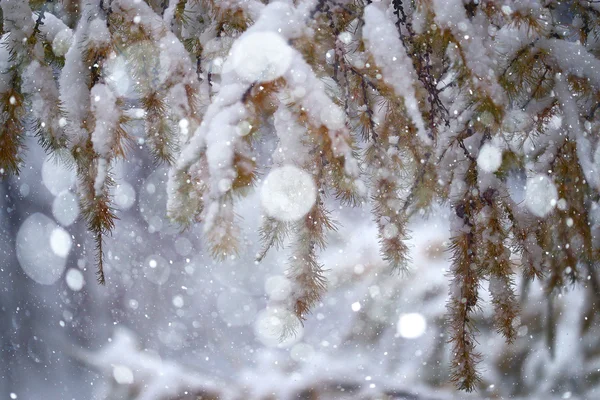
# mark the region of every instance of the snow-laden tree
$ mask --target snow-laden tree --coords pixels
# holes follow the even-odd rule
[[[255,257],[259,263],[271,248],[291,248],[287,269],[291,291],[271,304],[279,310],[284,336],[291,333],[321,299],[327,284],[318,255],[326,247],[328,234],[337,229],[331,207],[368,205],[378,228],[381,253],[391,272],[406,270],[408,222],[414,215],[427,215],[439,202],[451,204],[452,264],[446,325],[453,348],[452,379],[461,389],[472,390],[479,383],[476,316],[481,305],[480,286],[488,286],[495,329],[510,342],[516,338],[521,320],[515,286],[517,277],[525,288],[532,279],[545,290],[549,316],[554,314],[553,299],[573,284],[582,284],[588,296],[584,330],[596,324],[600,288],[595,271],[599,264],[600,122],[600,4],[593,1],[481,1],[437,0],[395,1],[329,0],[266,1],[248,0],[65,0],[61,2],[2,0],[0,171],[3,176],[19,173],[26,132],[34,132],[45,149],[75,168],[80,209],[95,243],[99,283],[104,283],[104,241],[118,223],[112,196],[112,167],[139,145],[168,167],[168,217],[183,228],[201,222],[205,241],[215,259],[233,261],[250,248],[250,240],[242,235],[236,209],[240,199],[254,190],[260,191],[263,248]],[[550,351],[556,332],[553,318],[548,318],[547,334]],[[145,135],[138,137],[131,132],[142,124]]]

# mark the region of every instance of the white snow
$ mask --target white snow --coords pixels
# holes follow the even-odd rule
[[[340,130],[344,129],[345,125],[346,118],[343,110],[334,104],[330,104],[329,106],[324,108],[320,110],[320,119],[324,125],[333,130]]]
[[[358,161],[354,158],[350,144],[350,133],[346,126],[346,120],[344,112],[329,96],[326,91],[324,81],[318,77],[299,52],[294,51],[293,65],[287,72],[285,76],[288,88],[292,93],[296,93],[300,90],[302,94],[298,100],[304,112],[308,115],[310,124],[316,127],[325,126],[328,130],[332,150],[336,157],[344,156],[344,172],[349,177],[356,178],[359,174]]]
[[[542,40],[541,46],[546,47],[552,57],[560,68],[565,72],[579,77],[588,79],[590,83],[596,87],[596,89],[600,89],[600,60],[592,54],[581,44],[565,40],[555,39]]]
[[[594,164],[596,169],[600,170],[600,145],[599,143],[596,147],[596,149],[593,156]],[[599,189],[600,191],[600,188]]]
[[[0,71],[8,71],[12,67],[13,63],[10,56],[9,39],[10,34],[6,33],[0,38]],[[0,93],[5,93],[12,87],[11,78],[11,74],[3,73],[0,76]]]
[[[72,245],[72,241],[71,237],[66,230],[60,227],[56,227],[56,228],[52,230],[50,237],[50,244],[53,252],[60,257],[65,258],[67,257],[70,251]]]
[[[282,36],[274,32],[248,32],[240,37],[233,45],[230,58],[231,66],[241,78],[250,83],[257,82],[265,82],[274,80],[280,77],[287,71],[291,64],[293,52]],[[225,66],[230,65],[226,62]]]
[[[71,29],[60,19],[47,10],[45,10],[43,16],[42,22],[38,27],[41,33],[45,35],[47,40],[50,42],[54,40],[57,34],[63,31],[71,31]],[[33,21],[37,21],[39,17],[39,13],[33,13],[31,17]]]
[[[555,91],[563,112],[563,120],[572,140],[576,141],[577,158],[586,179],[592,187],[600,187],[600,179],[597,168],[594,164],[591,144],[581,125],[580,121],[579,108],[576,102],[576,96],[570,92],[568,85],[562,73],[555,76],[556,82]]]
[[[105,183],[110,165],[110,161],[114,156],[113,151],[113,147],[118,139],[115,135],[115,130],[117,129],[121,112],[116,103],[116,97],[107,85],[103,84],[95,84],[90,91],[90,98],[91,110],[95,118],[95,125],[94,130],[91,135],[94,151],[100,156],[97,161],[97,174],[95,178],[94,188],[96,196],[101,196],[105,187]]]
[[[49,155],[47,156],[42,165],[42,181],[47,189],[55,196],[62,192],[74,187],[76,180],[76,174],[74,168],[68,168],[63,162],[56,158]]]
[[[112,147],[115,143],[115,139],[114,132],[117,127],[120,115],[120,111],[116,104],[116,97],[107,85],[103,84],[97,84],[92,87],[90,94],[91,108],[95,118],[95,127],[91,137],[95,152],[104,158],[110,158]]]
[[[435,15],[435,22],[443,29],[449,29],[460,45],[467,65],[475,76],[472,83],[488,94],[495,103],[499,105],[504,104],[505,100],[504,91],[498,83],[494,69],[495,63],[491,55],[495,53],[491,44],[484,40],[490,36],[487,31],[487,24],[479,19],[468,19],[462,0],[433,0],[432,4]]]
[[[408,313],[400,315],[398,322],[397,329],[397,335],[407,339],[415,339],[421,336],[425,333],[427,326],[426,321],[422,314],[416,313]]]
[[[108,344],[101,350],[95,353],[89,353],[83,349],[78,352],[78,357],[97,368],[107,376],[112,377],[117,383],[125,385],[136,385],[132,388],[136,394],[136,400],[152,400],[162,398],[175,398],[185,393],[225,393],[228,399],[230,390],[225,383],[193,371],[175,362],[163,359],[155,352],[143,348],[131,331],[119,326]]]
[[[167,282],[169,278],[170,273],[170,269],[169,264],[162,256],[156,255],[152,255],[147,257],[143,265],[144,276],[151,282],[157,285],[161,285]]]
[[[62,138],[64,136],[59,122],[61,117],[60,112],[57,107],[59,96],[58,88],[53,76],[53,71],[51,67],[41,64],[34,60],[26,68],[22,76],[22,90],[29,100],[31,105],[30,111],[36,122],[41,124],[43,128],[43,132],[47,132],[56,139]]]
[[[481,148],[477,159],[477,163],[480,169],[485,172],[490,173],[496,172],[501,165],[502,161],[502,150],[493,144],[491,143],[485,143]]]
[[[302,325],[294,314],[283,308],[277,307],[268,307],[258,313],[254,321],[254,332],[258,340],[266,346],[271,347],[281,347],[286,348],[295,344],[301,340],[303,336],[304,330]],[[289,328],[295,331],[295,335],[284,335]]]
[[[371,4],[365,8],[364,16],[365,24],[363,28],[363,33],[367,50],[373,55],[375,62],[382,72],[382,76],[385,82],[394,88],[396,94],[403,97],[408,114],[415,125],[420,139],[426,144],[430,145],[431,141],[427,134],[422,116],[418,107],[418,103],[413,85],[417,79],[411,60],[406,53],[399,38],[397,30],[393,23],[382,11],[378,9],[376,4]]]
[[[118,384],[130,384],[134,383],[134,377],[133,373],[130,368],[124,365],[115,365],[113,369],[113,376],[115,380]]]
[[[129,69],[126,58],[122,55],[106,60],[105,65],[106,83],[117,96],[135,96],[133,89],[134,84]],[[128,48],[130,52],[132,48]]]
[[[71,46],[73,42],[73,34],[71,30],[63,30],[58,32],[54,38],[52,42],[52,49],[55,55],[60,57],[65,56]]]
[[[343,32],[338,35],[338,38],[343,44],[348,45],[352,42],[353,38],[351,33],[349,32]]]
[[[282,167],[273,169],[264,180],[261,190],[261,202],[265,211],[268,215],[281,221],[297,221],[307,214],[316,202],[316,187],[312,177],[308,172],[291,165],[287,165]]]
[[[10,40],[16,45],[22,45],[29,36],[33,33],[34,27],[34,22],[32,18],[32,12],[28,2],[17,0],[5,0],[0,3],[2,10],[4,22],[3,27],[3,32],[10,32]]]
[[[525,199],[525,204],[531,213],[539,217],[544,217],[552,211],[556,205],[558,200],[558,195],[557,188],[549,177],[544,174],[539,174],[532,177],[528,178],[526,186]]]
[[[69,226],[76,220],[80,212],[78,200],[76,196],[70,191],[66,190],[59,193],[55,198],[52,205],[52,213],[57,222],[64,226]]]
[[[280,275],[275,275],[268,278],[265,282],[265,291],[269,297],[270,301],[282,301],[288,298],[292,290],[292,286],[291,283],[287,277]]]
[[[180,308],[184,306],[185,303],[183,298],[181,295],[177,295],[172,298],[172,303],[176,308]]]
[[[278,145],[272,155],[273,161],[276,165],[290,164],[303,165],[309,161],[309,149],[305,142],[304,136],[305,134],[305,128],[300,125],[296,120],[294,115],[290,112],[288,108],[282,105],[277,110],[274,115],[273,121],[278,140]]]
[[[97,172],[94,183],[95,196],[101,196],[103,192],[104,188],[104,184],[108,175],[109,164],[106,158],[98,158],[96,164]]]
[[[73,32],[63,21],[55,16],[46,9],[42,22],[39,26],[40,31],[52,45],[52,49],[55,55],[60,57],[65,55],[72,43],[73,37]],[[37,12],[32,15],[32,21],[37,21],[38,17]]]
[[[305,94],[300,100],[299,104],[307,114],[312,125],[316,127],[324,126],[328,128],[333,152],[336,157],[344,157],[344,167],[347,175],[357,177],[359,172],[358,163],[354,158],[349,144],[351,139],[343,114],[325,92],[323,83],[315,74],[300,53],[287,44],[286,40],[300,36],[304,31],[301,24],[310,8],[309,4],[302,4],[297,8],[281,2],[274,2],[265,7],[256,23],[239,38],[223,68],[219,91],[206,111],[202,122],[182,149],[175,168],[169,175],[169,206],[184,203],[185,199],[179,198],[179,189],[184,183],[176,181],[205,155],[208,162],[209,182],[204,211],[205,230],[210,231],[217,216],[224,211],[220,207],[222,198],[228,193],[236,174],[233,164],[234,154],[252,156],[241,138],[239,124],[248,119],[248,111],[242,97],[250,88],[249,83],[257,79],[266,80],[281,76],[285,79],[290,91],[294,91],[300,86],[304,86]],[[240,44],[248,39],[250,48],[260,47],[253,35],[264,38],[268,50],[258,49],[249,73],[245,64],[242,70],[234,68],[238,59],[244,59],[248,54],[247,48],[242,50]],[[280,49],[280,53],[274,60],[272,48]],[[295,80],[299,76],[306,77],[301,81]]]
[[[111,36],[105,21],[100,18],[96,18],[91,21],[88,29],[88,35],[89,45],[93,46],[97,46],[110,45],[111,40]]]
[[[73,146],[80,144],[88,138],[89,134],[86,130],[82,128],[86,124],[84,122],[88,116],[90,105],[88,82],[90,71],[83,61],[83,54],[90,21],[97,12],[97,5],[91,4],[94,2],[87,2],[82,4],[81,17],[74,32],[70,47],[65,54],[65,63],[62,69],[58,80],[61,106],[64,106],[65,130],[70,140],[68,145]]]
[[[126,210],[132,207],[135,202],[136,196],[135,190],[132,185],[127,182],[121,181],[114,189],[113,194],[113,198],[116,205],[122,210]]]
[[[65,278],[67,284],[69,288],[73,291],[80,291],[83,287],[85,283],[84,277],[81,271],[75,268],[70,268],[67,272]]]
[[[519,133],[528,132],[532,127],[534,121],[533,117],[529,114],[519,109],[515,109],[508,112],[504,118],[502,125],[502,129],[507,132],[512,133]]]
[[[54,231],[61,228],[49,218],[43,214],[39,213],[34,213],[25,220],[20,227],[16,237],[16,250],[17,258],[22,269],[28,276],[39,284],[52,285],[61,277],[66,265],[66,259],[63,251],[56,252],[51,244],[51,237]]]
[[[196,129],[199,117],[193,108],[186,90],[190,89],[197,94],[201,92],[195,72],[195,68],[180,38],[165,25],[165,21],[146,3],[135,0],[115,0],[110,4],[113,12],[122,14],[125,19],[133,20],[148,35],[149,40],[138,41],[124,50],[123,57],[127,60],[136,59],[141,54],[147,54],[144,77],[134,76],[127,71],[127,67],[123,70],[123,63],[116,57],[112,72],[117,74],[111,80],[118,93],[128,90],[130,85],[135,87],[137,95],[145,95],[149,92],[157,90],[164,95],[169,106],[169,112],[176,122],[186,117],[190,124],[190,132]]]
[[[412,275],[392,276],[377,250],[377,221],[382,239],[398,237],[400,224],[373,220],[365,184],[365,204],[351,210],[330,196],[331,169],[325,169],[323,202],[341,228],[327,233],[328,247],[319,251],[318,261],[324,265],[329,288],[308,318],[305,331],[289,310],[297,289],[282,273],[291,249],[272,253],[259,265],[253,264],[261,213],[298,227],[304,223],[317,196],[315,162],[321,142],[330,147],[321,154],[345,159],[348,182],[363,176],[397,179],[403,197],[423,160],[411,160],[405,147],[422,157],[427,126],[420,112],[429,110],[426,95],[402,44],[389,0],[356,6],[352,0],[274,0],[169,1],[162,18],[158,1],[124,0],[87,0],[80,3],[77,28],[72,30],[49,11],[75,26],[64,7],[49,5],[37,44],[22,41],[33,26],[28,1],[2,0],[5,22],[0,55],[0,69],[20,74],[28,115],[60,134],[66,128],[70,146],[88,143],[99,155],[96,191],[102,190],[113,157],[114,131],[120,111],[136,119],[129,126],[137,144],[111,193],[115,206],[124,210],[104,253],[116,286],[90,303],[81,291],[94,272],[89,238],[77,244],[66,230],[79,216],[73,171],[46,160],[40,176],[41,151],[28,136],[24,157],[34,161],[15,181],[14,191],[27,199],[0,211],[0,223],[22,219],[14,250],[0,239],[0,255],[16,250],[17,260],[27,275],[39,283],[59,282],[58,286],[21,294],[18,280],[4,288],[14,331],[24,319],[32,325],[23,342],[23,355],[44,366],[45,381],[31,368],[32,397],[52,385],[55,372],[73,397],[153,399],[191,397],[234,399],[293,398],[316,387],[318,397],[329,398],[342,387],[358,388],[336,397],[377,398],[406,391],[405,397],[447,399],[461,397],[435,378],[446,374],[449,357],[443,320],[447,295],[450,238],[446,223],[455,210],[444,210],[436,221],[415,216],[409,227]],[[443,53],[449,58],[437,88],[456,82],[439,93],[450,114],[450,126],[438,125],[437,147],[432,150],[440,187],[448,187],[457,198],[465,192],[464,170],[470,164],[452,141],[476,115],[471,102],[487,95],[502,103],[496,79],[519,49],[530,44],[559,77],[550,80],[546,98],[533,97],[522,111],[520,98],[506,107],[501,131],[478,151],[479,189],[498,187],[513,208],[515,228],[525,231],[524,252],[536,268],[545,256],[530,228],[540,216],[550,217],[554,206],[563,211],[574,205],[558,198],[551,164],[565,140],[575,144],[586,182],[576,182],[575,189],[600,188],[600,152],[597,119],[584,124],[588,99],[571,86],[572,74],[591,85],[600,85],[597,42],[578,43],[579,16],[550,20],[547,5],[534,0],[500,2],[491,21],[479,4],[475,17],[467,16],[462,0],[434,0],[404,5],[415,30],[424,37],[446,29],[453,37],[448,47],[432,55],[435,66]],[[547,346],[532,335],[530,320],[544,317],[546,297],[537,280],[532,282],[515,343],[506,348],[501,337],[484,326],[478,338],[484,351],[482,397],[510,398],[510,381],[522,380],[523,397],[593,397],[578,378],[597,370],[594,360],[580,358],[594,332],[575,335],[580,312],[556,313],[557,358],[549,359]],[[168,116],[183,152],[169,175],[183,188],[169,205],[190,217],[202,207],[218,217],[238,215],[210,232],[219,235],[234,221],[240,223],[241,254],[222,263],[211,262],[197,224],[183,233],[166,220],[165,168],[151,168],[136,147],[143,144],[144,110],[118,110],[115,98],[123,97],[125,107],[140,106],[140,96],[157,89],[165,98]],[[364,175],[351,154],[357,107],[346,79],[335,81],[330,76],[335,56],[342,56],[406,102],[408,123],[420,134],[413,143],[395,132],[380,144],[388,151],[374,157],[386,165],[385,155],[410,165],[398,174],[382,165],[364,165]],[[115,336],[84,361],[101,370],[74,388],[61,372],[70,361],[59,348],[52,354],[54,332],[87,327],[90,320],[101,327],[97,342],[115,322]],[[90,93],[90,66],[80,61],[90,46],[105,46],[110,35],[104,20],[109,2],[114,16],[136,24],[131,31],[112,26],[110,32],[146,37],[129,46],[116,45],[101,66],[102,75]],[[239,155],[255,161],[259,187],[241,200],[231,190],[237,170],[232,161]],[[272,99],[275,116],[266,115],[243,95],[261,93],[261,82],[282,81]],[[217,29],[221,22],[205,16],[208,8],[217,17],[248,14],[251,23],[246,33]],[[156,67],[144,88],[125,60],[140,49],[150,61],[145,66]],[[352,19],[337,39],[321,26],[347,6]],[[526,164],[511,170],[505,183],[495,177],[507,148]],[[182,49],[185,39],[199,39],[203,48],[200,79],[196,79],[195,60]],[[575,289],[556,297],[556,310],[580,310],[568,297],[575,296],[585,307],[586,291]],[[65,69],[42,65],[45,38],[58,56],[66,55]],[[540,20],[544,32],[515,27],[511,19],[530,14]],[[500,369],[509,353],[524,361],[524,368],[505,377]],[[55,196],[51,213],[59,226],[43,214],[30,214],[49,193]],[[550,122],[534,120],[536,113],[557,100],[561,108]],[[305,42],[329,35],[330,43],[316,43],[316,63],[306,61]],[[479,319],[492,320],[488,289],[484,284]],[[23,65],[9,62],[8,48],[28,47]],[[200,91],[195,113],[191,112],[185,90],[188,83]],[[600,207],[590,200],[590,228],[597,237]],[[28,397],[19,385],[5,389],[4,397]],[[0,93],[5,94],[14,73],[0,74]],[[119,328],[125,320],[143,336],[139,343],[132,334]],[[577,225],[573,215],[556,222],[564,230]],[[373,103],[374,122],[383,122],[385,110]],[[300,331],[282,344],[280,336],[292,327]],[[354,148],[362,157],[371,149],[359,141]],[[503,281],[491,279],[490,292],[502,290]],[[464,142],[477,155],[477,135]],[[178,6],[184,6],[185,23],[174,18]],[[544,39],[555,27],[562,40]],[[400,210],[402,201],[392,199],[387,206]],[[538,121],[547,129],[522,139],[537,128]],[[61,279],[67,257],[74,264]],[[316,17],[311,13],[319,3],[326,7]],[[10,282],[10,265],[0,265]],[[60,101],[54,76],[60,74]],[[576,235],[568,241],[573,247],[581,241]],[[455,81],[462,71],[468,72],[466,80]],[[114,291],[124,294],[112,305]],[[210,380],[217,372],[224,380]],[[86,345],[91,337],[79,337]]]

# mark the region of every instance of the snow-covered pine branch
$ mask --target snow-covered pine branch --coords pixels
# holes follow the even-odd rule
[[[368,205],[378,228],[381,254],[392,270],[406,267],[408,224],[415,215],[425,215],[439,203],[449,203],[454,211],[450,299],[448,305],[450,339],[454,347],[453,378],[460,388],[472,391],[480,386],[475,319],[481,305],[480,286],[488,280],[496,329],[510,341],[514,338],[518,309],[514,283],[520,274],[528,282],[535,277],[547,294],[548,314],[554,315],[554,298],[572,283],[596,285],[600,246],[597,238],[600,155],[600,69],[598,37],[600,30],[598,5],[591,2],[488,1],[420,0],[412,2],[340,1],[174,0],[169,1],[103,0],[69,1],[60,6],[53,2],[1,0],[3,20],[0,56],[0,177],[19,173],[25,133],[32,131],[49,153],[58,154],[76,166],[80,207],[96,243],[99,279],[103,283],[104,236],[113,230],[118,214],[113,202],[111,168],[118,159],[128,159],[130,138],[168,167],[168,216],[184,228],[200,222],[210,252],[218,259],[236,259],[246,252],[249,244],[236,206],[254,189],[260,189],[263,249],[255,258],[263,260],[270,248],[292,250],[287,269],[293,290],[277,305],[301,320],[321,299],[326,286],[320,254],[336,224],[334,208]]]

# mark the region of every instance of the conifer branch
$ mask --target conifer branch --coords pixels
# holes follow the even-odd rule
[[[463,200],[456,203],[454,209],[458,219],[455,223],[450,250],[452,254],[450,297],[448,304],[448,319],[453,356],[451,363],[451,379],[459,389],[470,392],[476,389],[481,377],[477,369],[481,356],[475,349],[477,329],[473,320],[474,314],[479,308],[478,304],[480,283],[483,273],[483,267],[477,257],[476,243],[480,241],[481,235],[476,223],[476,219],[482,208],[482,203],[480,198],[474,194],[477,183],[477,173],[475,161],[469,161],[469,166],[465,174],[464,180],[467,185]]]
[[[452,279],[450,295],[450,300],[448,304],[448,318],[453,357],[451,363],[451,380],[456,384],[458,388],[469,392],[475,390],[481,378],[477,370],[477,365],[482,357],[475,349],[477,329],[473,320],[473,313],[478,309],[479,273],[475,257],[475,227],[471,224],[472,211],[468,200],[458,206],[464,220],[464,225],[452,240],[451,249],[453,259],[452,266]]]
[[[282,248],[284,242],[290,233],[290,224],[286,222],[277,220],[277,219],[270,217],[266,217],[264,220],[259,232],[261,241],[263,243],[263,247],[256,258],[256,262],[261,262],[271,248],[279,249]]]
[[[515,319],[519,313],[518,307],[514,290],[514,274],[510,257],[510,250],[505,246],[507,239],[506,224],[498,200],[494,198],[495,190],[490,188],[482,195],[488,204],[481,213],[488,214],[481,220],[482,224],[480,228],[485,244],[479,255],[481,262],[484,266],[489,277],[489,290],[492,297],[492,303],[494,307],[494,325],[499,333],[503,335],[510,344],[516,339]]]
[[[293,314],[301,321],[307,318],[307,315],[320,299],[326,288],[326,279],[323,274],[323,266],[317,261],[316,250],[325,246],[325,231],[335,229],[321,201],[317,198],[317,203],[302,221],[298,222],[295,230],[296,238],[286,275],[291,282],[293,288],[290,299]]]
[[[273,165],[294,164],[311,173],[318,188],[317,203],[301,220],[289,222],[266,217],[259,233],[263,246],[255,258],[261,262],[270,250],[292,245],[287,274],[294,288],[285,306],[300,322],[318,304],[326,288],[325,271],[317,256],[335,225],[324,203],[327,195],[336,205],[370,207],[378,232],[382,256],[395,271],[408,268],[407,227],[412,215],[431,212],[434,204],[450,202],[457,217],[452,229],[451,287],[448,314],[452,354],[452,378],[459,388],[471,391],[478,387],[477,317],[480,284],[488,278],[494,328],[509,342],[515,341],[519,310],[515,287],[513,256],[520,256],[525,289],[529,280],[538,279],[548,294],[546,332],[549,349],[555,351],[555,296],[575,284],[589,285],[590,296],[597,300],[598,283],[594,268],[600,261],[594,212],[600,186],[597,163],[600,71],[596,40],[600,32],[600,11],[589,1],[558,7],[554,1],[532,9],[494,2],[392,1],[390,7],[364,0],[297,2],[190,0],[154,1],[116,0],[86,2],[70,1],[56,8],[41,1],[2,1],[2,33],[0,92],[0,177],[19,173],[28,128],[51,156],[70,158],[75,166],[82,213],[94,241],[98,282],[104,285],[109,264],[104,254],[117,217],[111,198],[111,167],[118,158],[132,159],[128,149],[136,126],[129,123],[132,110],[143,110],[143,135],[139,138],[157,162],[169,167],[167,215],[183,228],[201,221],[211,254],[217,259],[234,258],[244,250],[235,208],[238,200],[259,185],[258,172]],[[269,34],[280,47],[276,57],[265,53],[265,71],[282,69],[273,76],[245,74],[264,61],[242,53],[242,65],[232,65],[237,42],[256,34]],[[520,205],[509,187],[513,177],[534,178],[544,174],[551,198],[538,209],[531,192]],[[113,82],[115,61],[125,63],[126,94]],[[483,143],[491,149],[492,162],[481,155]],[[277,151],[267,155],[276,141]]]

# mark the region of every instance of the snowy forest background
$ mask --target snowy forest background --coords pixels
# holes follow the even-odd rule
[[[252,254],[234,262],[215,262],[205,254],[198,229],[182,234],[164,216],[165,171],[155,166],[143,152],[136,152],[135,162],[118,166],[117,205],[123,210],[113,236],[108,239],[111,278],[106,286],[97,285],[92,255],[83,252],[93,246],[82,221],[73,222],[78,207],[71,194],[75,175],[46,156],[33,138],[28,141],[27,166],[18,178],[2,182],[1,238],[2,270],[2,366],[1,395],[17,394],[19,399],[197,399],[183,392],[208,394],[222,398],[274,399],[301,398],[323,398],[460,399],[464,398],[593,399],[597,390],[583,372],[599,365],[584,359],[585,347],[595,346],[596,335],[584,341],[579,335],[580,313],[586,307],[584,290],[571,289],[556,302],[561,311],[557,318],[555,358],[551,359],[545,332],[547,302],[544,291],[534,283],[528,290],[517,340],[510,346],[491,327],[491,306],[488,299],[478,317],[482,333],[479,341],[486,350],[483,380],[487,389],[471,396],[455,390],[449,382],[449,350],[445,333],[448,270],[449,211],[443,207],[427,219],[416,217],[411,224],[411,273],[405,276],[390,273],[379,255],[376,230],[367,210],[346,209],[335,213],[341,228],[330,237],[330,246],[322,257],[328,268],[329,290],[298,335],[280,344],[276,329],[271,331],[265,310],[269,297],[286,296],[282,265],[286,256],[275,253],[256,266]],[[249,199],[242,212],[249,241],[257,241],[256,199]],[[16,245],[33,255],[35,271],[26,274],[16,258]],[[62,240],[51,241],[54,231],[60,232]],[[156,271],[149,267],[152,259],[157,261]],[[22,226],[32,220],[42,225]],[[39,283],[56,280],[51,286]]]
[[[340,230],[330,237],[330,248],[322,255],[331,289],[297,335],[280,344],[277,330],[271,330],[265,309],[268,299],[287,295],[282,266],[286,254],[273,253],[257,266],[252,253],[234,262],[215,262],[206,254],[197,229],[182,234],[165,218],[165,173],[140,151],[134,163],[118,166],[119,187],[115,199],[123,211],[114,234],[107,241],[110,279],[106,286],[96,284],[93,256],[83,251],[93,246],[82,221],[72,223],[77,206],[70,196],[74,173],[57,164],[31,139],[25,167],[19,178],[3,183],[2,235],[3,281],[7,283],[2,291],[3,394],[17,393],[18,398],[81,399],[150,399],[185,398],[184,391],[254,398],[289,398],[314,391],[327,398],[344,398],[344,391],[351,393],[348,398],[378,398],[381,392],[436,393],[427,387],[445,387],[447,394],[453,390],[448,381],[448,356],[443,335],[445,314],[448,225],[445,210],[428,220],[415,219],[411,255],[416,271],[405,277],[391,274],[379,256],[376,231],[367,210],[341,210],[335,213],[341,223]],[[258,216],[255,199],[249,199],[242,210],[247,240],[257,242]],[[521,344],[536,362],[539,357],[548,358],[543,344],[528,348],[541,339],[522,332]],[[506,356],[502,338],[492,334],[482,341],[498,352],[487,361],[499,362]],[[15,246],[34,256],[33,271],[25,274],[16,257]],[[491,393],[506,379],[496,367],[490,371]],[[53,231],[69,233],[52,244]],[[158,261],[155,269],[150,268],[150,260]],[[447,398],[442,394],[423,398]],[[398,325],[402,315],[410,318]],[[567,325],[565,335],[573,334]],[[571,352],[564,359],[571,362]]]
[[[195,0],[76,0],[48,1],[2,0],[0,183],[0,397],[14,399],[108,399],[131,400],[220,399],[594,399],[600,396],[600,346],[598,266],[600,258],[600,110],[600,3],[593,1],[529,1]]]

